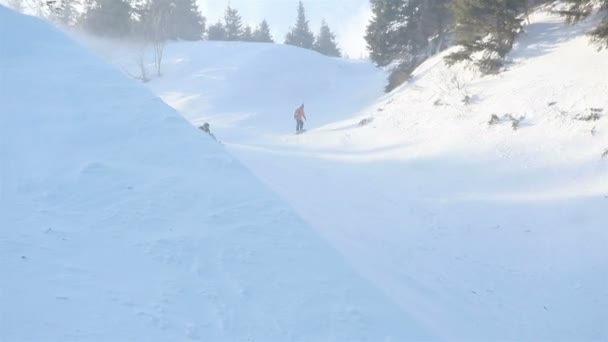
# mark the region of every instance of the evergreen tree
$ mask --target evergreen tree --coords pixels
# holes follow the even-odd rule
[[[335,34],[333,34],[327,23],[323,19],[321,26],[319,35],[316,38],[314,46],[314,50],[318,52],[327,56],[334,57],[341,57],[341,52],[336,43],[335,38]]]
[[[292,45],[308,49],[313,49],[314,43],[315,38],[309,27],[309,23],[305,15],[305,8],[301,0],[298,7],[298,16],[296,24],[290,31],[286,36],[285,44]]]
[[[372,12],[372,18],[367,27],[365,38],[367,43],[367,47],[370,52],[370,57],[377,65],[382,67],[391,64],[399,55],[402,50],[399,40],[400,34],[402,30],[400,22],[399,12],[404,3],[404,0],[370,0]]]
[[[602,10],[608,11],[608,0],[600,0],[596,1],[592,0],[567,0],[568,8],[561,12],[566,15],[567,19],[570,24],[576,23],[592,14],[594,9],[595,4],[599,5]],[[592,38],[592,42],[596,44],[601,48],[608,48],[608,13],[607,13],[595,28],[589,33]]]
[[[132,6],[125,0],[94,0],[89,6],[86,11],[83,21],[83,25],[86,30],[97,35],[111,37],[125,37],[131,32],[131,22]]]
[[[211,25],[208,29],[207,36],[208,40],[213,41],[221,41],[226,40],[226,32],[224,26],[221,22],[217,22],[216,24]]]
[[[145,40],[149,42],[165,42],[174,38],[176,30],[176,25],[172,20],[175,7],[171,0],[149,0],[147,1],[138,3],[133,9],[133,13],[135,18],[133,26],[133,33],[140,36]]]
[[[245,25],[243,32],[240,38],[240,40],[245,42],[249,42],[253,41],[253,35],[251,27],[249,25]]]
[[[150,32],[152,29],[162,36],[157,37],[166,40],[187,40],[192,41],[202,39],[205,29],[205,18],[200,14],[195,0],[148,0],[139,3],[138,9],[138,13],[143,19],[148,27],[146,31]]]
[[[57,0],[54,4],[53,8],[50,13],[50,19],[61,24],[65,26],[72,26],[76,25],[79,21],[79,11],[78,9],[82,7],[82,0]]]
[[[445,58],[450,64],[465,60],[472,60],[479,66],[482,72],[489,73],[498,71],[506,54],[510,51],[517,35],[522,27],[522,21],[519,17],[524,7],[525,0],[454,0],[453,9],[456,22],[455,36],[457,44],[463,46],[460,51],[451,54]]]
[[[226,9],[224,19],[225,40],[232,41],[237,41],[242,39],[243,34],[243,30],[244,30],[241,17],[236,9],[233,8],[229,5]]]
[[[179,39],[183,40],[192,41],[201,40],[205,30],[205,19],[200,12],[195,0],[151,0],[158,2],[164,2],[168,3],[168,11],[165,24],[167,27],[168,39],[175,40]]]
[[[566,16],[567,21],[569,24],[573,24],[577,23],[592,14],[593,10],[593,0],[566,0],[565,2],[567,7],[560,12],[561,14]]]
[[[266,20],[263,20],[254,32],[253,35],[253,41],[260,42],[266,42],[273,43],[274,41],[271,35],[269,26]]]
[[[394,68],[390,77],[387,92],[405,81],[416,67],[430,56],[444,50],[448,45],[448,33],[451,29],[451,13],[448,6],[451,0],[371,0],[372,18],[367,27],[365,39],[370,53],[370,57],[377,65],[382,67],[390,65]]]
[[[452,13],[450,9],[451,0],[427,0],[421,2],[419,6],[420,20],[420,24],[419,28],[422,35],[427,42],[429,50],[429,55],[433,55],[442,51],[448,47],[449,39],[449,33],[453,26],[452,17]]]

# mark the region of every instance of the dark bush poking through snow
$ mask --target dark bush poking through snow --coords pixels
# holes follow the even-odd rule
[[[516,118],[511,114],[509,113],[502,116],[503,117],[498,117],[498,115],[494,114],[492,114],[490,120],[488,121],[488,125],[491,126],[499,124],[505,122],[511,122],[512,129],[515,130],[519,129],[521,123],[525,118],[524,116],[518,117],[520,118]]]
[[[574,119],[582,121],[596,121],[600,120],[603,109],[601,108],[589,108],[585,114],[579,114],[574,117]]]
[[[492,114],[491,117],[492,118],[488,121],[488,125],[491,126],[495,125],[500,123],[500,119],[496,114]]]
[[[365,118],[361,120],[358,124],[358,126],[362,127],[363,126],[370,124],[372,121],[373,123],[373,118],[369,117],[371,118]]]

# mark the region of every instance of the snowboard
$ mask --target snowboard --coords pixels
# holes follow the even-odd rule
[[[295,133],[297,135],[299,135],[306,132],[306,129],[304,129],[300,131]]]

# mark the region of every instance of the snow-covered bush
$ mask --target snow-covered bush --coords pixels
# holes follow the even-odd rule
[[[579,114],[574,117],[574,119],[582,121],[595,121],[600,120],[603,109],[601,108],[590,108],[583,114]]]
[[[524,116],[518,117],[520,118],[515,118],[512,114],[508,113],[500,117],[496,114],[492,114],[490,120],[488,121],[488,125],[491,126],[499,124],[505,122],[511,122],[511,126],[513,130],[515,130],[519,129],[521,123],[525,118]]]

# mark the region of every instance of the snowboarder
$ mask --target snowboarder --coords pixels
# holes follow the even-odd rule
[[[210,131],[210,127],[209,123],[206,122],[201,126],[198,128],[205,132],[211,137],[215,140],[217,141],[217,139]]]
[[[304,110],[304,104],[301,105],[301,106],[297,108],[294,114],[294,119],[295,119],[297,123],[296,132],[299,133],[303,132],[304,120],[307,120]]]

